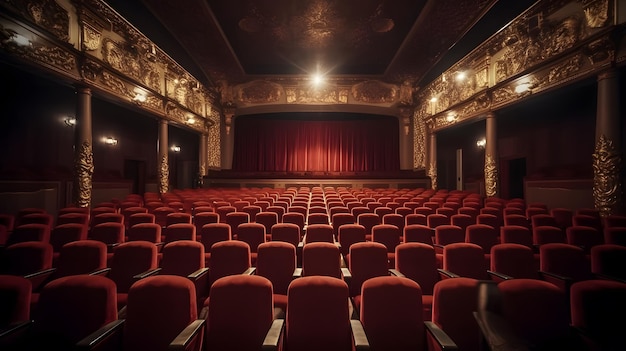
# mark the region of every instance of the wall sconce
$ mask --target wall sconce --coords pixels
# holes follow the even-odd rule
[[[483,138],[476,141],[476,146],[481,149],[484,149],[486,145],[486,140],[487,139]]]
[[[177,153],[181,151],[181,147],[177,145],[175,145],[171,147],[171,149],[172,151]]]
[[[20,34],[14,33],[9,37],[9,40],[19,46],[31,46],[32,44],[32,42],[26,37]]]
[[[187,114],[187,118],[186,123],[192,125],[196,123],[195,119],[193,115],[189,114],[188,116]]]
[[[467,73],[464,71],[460,71],[456,73],[455,77],[456,81],[460,82],[464,81],[467,77]]]
[[[446,116],[446,121],[449,122],[454,122],[457,118],[457,114],[451,111]]]
[[[518,94],[523,94],[529,92],[532,88],[533,87],[531,83],[529,82],[525,82],[518,84],[515,88],[515,92]]]
[[[110,137],[104,139],[105,144],[113,146],[118,144],[118,140],[114,138]]]
[[[64,120],[65,125],[68,127],[74,127],[76,124],[76,119],[73,117],[67,116]]]

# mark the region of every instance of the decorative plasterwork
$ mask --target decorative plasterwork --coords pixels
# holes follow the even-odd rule
[[[427,132],[425,120],[414,116],[413,120],[414,126],[414,132],[413,136],[414,140],[413,147],[413,153],[414,157],[413,164],[413,168],[422,170],[426,169],[426,146]]]
[[[513,102],[522,97],[561,85],[597,70],[615,60],[615,44],[610,31],[612,0],[572,0],[549,0],[541,3],[513,21],[509,26],[492,37],[421,90],[417,99],[420,106],[416,109],[419,114],[417,118],[429,119],[434,117],[434,128],[443,128],[463,120],[477,116],[487,109],[500,107]],[[550,66],[545,66],[546,60],[556,60]],[[448,117],[451,112],[457,117],[453,120]],[[462,79],[457,79],[460,73],[466,76]]]
[[[275,103],[280,102],[285,94],[283,87],[279,84],[264,80],[256,80],[236,87],[236,91],[237,101],[247,104],[254,104]]]
[[[310,86],[306,87],[302,86],[298,87],[289,87],[285,89],[286,95],[287,103],[292,104],[347,104],[349,91],[348,89],[327,84],[320,87]]]
[[[366,81],[352,86],[351,93],[355,101],[369,103],[390,103],[394,102],[398,99],[400,90],[398,86],[377,81]]]
[[[93,154],[91,144],[87,141],[83,141],[75,152],[74,161],[74,185],[75,183],[74,203],[79,207],[88,207],[91,205],[92,185],[92,176],[94,171]]]
[[[7,1],[0,3],[0,10],[22,17],[10,20],[4,17],[0,20],[0,51],[30,64],[35,64],[64,75],[68,79],[91,87],[164,118],[172,117],[172,109],[166,110],[166,101],[173,103],[183,112],[175,114],[175,121],[183,123],[192,129],[205,133],[211,123],[206,120],[207,114],[213,110],[216,94],[205,88],[193,77],[103,2],[96,0],[71,0],[58,4],[53,0]],[[77,29],[78,39],[69,37],[71,27]],[[187,123],[193,117],[194,124]]]
[[[169,190],[169,171],[168,156],[166,151],[161,157],[159,161],[158,174],[159,178],[159,182],[158,187],[161,194],[167,193]]]
[[[496,162],[493,156],[488,153],[485,157],[484,173],[485,175],[485,192],[486,196],[491,197],[498,196],[498,171]]]
[[[430,178],[431,182],[431,188],[436,191],[438,187],[437,170],[436,162],[432,161],[431,161],[428,168],[427,172],[427,176]]]
[[[593,194],[595,206],[600,212],[603,217],[617,213],[617,207],[621,202],[622,195],[621,172],[621,168],[622,160],[621,155],[614,145],[614,141],[609,139],[605,135],[601,135],[596,142],[595,151],[593,155],[593,167],[594,175]]]
[[[208,133],[208,139],[207,152],[208,156],[207,165],[209,168],[218,169],[221,167],[221,144],[220,140],[221,130],[221,122],[219,113],[213,112],[209,118],[212,124],[209,128]]]

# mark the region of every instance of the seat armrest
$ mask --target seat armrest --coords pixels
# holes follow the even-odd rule
[[[177,335],[175,339],[168,345],[168,350],[186,350],[191,343],[196,340],[201,341],[204,327],[206,321],[203,319],[196,319],[191,323]]]
[[[510,276],[505,274],[489,270],[487,270],[487,273],[491,276],[492,280],[499,282],[506,280],[509,280],[514,278]]]
[[[507,321],[506,321],[498,314],[484,310],[473,313],[481,332],[484,340],[487,344],[489,350],[506,351],[528,351],[532,350],[529,346],[515,335]]]
[[[438,244],[433,244],[434,250],[435,248],[435,253],[438,254],[443,254],[444,245]]]
[[[565,291],[565,292],[569,292],[569,289],[573,282],[573,279],[569,277],[563,276],[550,272],[543,271],[539,271],[539,274],[542,280],[544,280],[554,284]]]
[[[390,274],[390,275],[398,277],[405,277],[405,275],[396,269],[390,269],[388,270]]]
[[[0,345],[4,345],[3,339],[8,338],[12,338],[18,333],[24,332],[33,325],[33,320],[27,321],[11,324],[7,326],[0,330]]]
[[[299,242],[297,248],[302,249],[304,245],[305,236],[304,235],[302,241]]]
[[[23,276],[30,281],[32,286],[32,291],[36,292],[40,290],[48,281],[56,270],[56,268],[52,268],[40,271]]]
[[[89,275],[98,276],[104,276],[108,275],[108,274],[111,270],[111,268],[107,268],[109,267],[93,271],[89,273]]]
[[[460,277],[460,276],[452,272],[442,269],[438,268],[437,270],[442,277],[443,279],[452,278],[456,278]]]
[[[294,273],[293,271],[293,276],[294,280],[296,278],[300,278],[302,275],[303,269],[301,268],[295,268]]]
[[[350,270],[347,268],[343,268],[342,266],[341,271],[342,275],[344,279],[347,282],[352,279],[352,276]]]
[[[203,276],[208,274],[209,268],[201,268],[197,270],[188,275],[187,278],[188,278],[195,281],[203,277]]]
[[[149,270],[133,276],[134,279],[141,279],[158,274],[162,269],[163,268],[154,268],[156,269]]]
[[[271,351],[278,350],[279,344],[281,338],[284,325],[284,319],[275,319],[267,333],[263,342],[261,350],[264,351]]]
[[[113,253],[114,250],[116,246],[117,246],[121,243],[115,243],[111,244],[107,244],[107,253]]]
[[[76,350],[107,349],[120,349],[122,346],[122,333],[125,320],[123,319],[119,319],[109,323],[81,340],[76,345]],[[103,346],[105,345],[112,345],[109,347]]]
[[[365,350],[369,350],[369,342],[363,327],[359,320],[351,319],[350,322],[351,329],[354,342],[355,350],[358,351]]]
[[[255,275],[256,273],[256,267],[251,267],[247,269],[241,274],[246,275]]]
[[[425,325],[430,337],[436,342],[439,347],[438,349],[445,350],[456,350],[459,348],[452,339],[438,326],[434,322],[428,321],[424,321]]]

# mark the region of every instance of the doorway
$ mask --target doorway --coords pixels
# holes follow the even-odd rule
[[[518,158],[512,159],[507,161],[508,167],[508,186],[509,198],[524,198],[524,179],[526,176],[526,158]]]
[[[134,160],[124,159],[124,178],[133,181],[132,190],[133,193],[143,195],[145,192],[146,166],[146,162],[141,160]]]

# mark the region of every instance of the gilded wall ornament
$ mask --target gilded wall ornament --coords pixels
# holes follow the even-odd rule
[[[221,121],[220,116],[218,112],[213,112],[209,119],[213,122],[213,125],[209,127],[207,142],[208,142],[207,149],[208,158],[207,162],[207,166],[211,168],[221,168]]]
[[[55,35],[59,39],[63,41],[69,41],[69,16],[66,10],[57,4],[57,2],[53,0],[38,0],[36,1],[29,1],[26,6],[26,9],[29,16],[36,24],[45,28]]]
[[[431,161],[429,166],[428,169],[428,176],[431,180],[431,187],[434,191],[438,189],[437,178],[437,171],[436,162]]]
[[[69,52],[58,47],[38,46],[34,46],[34,50],[28,51],[30,58],[68,72],[74,72],[77,68],[77,62],[75,56]]]
[[[161,75],[154,64],[138,53],[127,49],[123,46],[108,38],[104,38],[102,46],[102,55],[103,61],[109,64],[113,69],[142,83],[161,94]]]
[[[595,150],[593,157],[594,182],[593,189],[593,194],[595,206],[600,212],[603,217],[616,213],[622,197],[622,188],[620,176],[622,159],[620,153],[616,148],[613,141],[609,139],[604,135],[601,135],[596,143]]]
[[[348,99],[348,89],[344,89],[331,86],[326,86],[317,88],[313,87],[307,88],[298,87],[285,89],[287,103],[298,103],[302,104],[311,103],[340,104],[346,104]]]
[[[492,155],[488,154],[485,157],[485,164],[484,168],[485,180],[485,193],[487,197],[494,196],[498,196],[498,172],[496,162]]]
[[[352,88],[352,96],[356,101],[368,103],[393,103],[398,99],[400,90],[398,86],[377,81],[367,81],[356,84]]]
[[[92,188],[92,177],[94,170],[93,155],[91,145],[88,141],[83,141],[76,151],[74,159],[74,178],[75,176],[74,185],[75,186],[74,193],[74,202],[79,207],[89,207],[91,202]]]
[[[109,88],[109,90],[121,96],[131,100],[134,99],[135,95],[126,85],[122,80],[116,77],[105,71],[104,70],[102,76],[104,85]]]
[[[597,0],[599,1],[594,1],[587,5],[584,10],[586,25],[590,28],[599,28],[604,27],[607,23],[609,15],[609,0]]]
[[[238,100],[239,100],[245,103],[272,103],[280,101],[283,95],[282,86],[273,82],[265,81],[255,81],[238,87]]]
[[[100,46],[102,36],[101,31],[86,23],[83,23],[83,38],[82,43],[83,49],[90,51],[97,50]]]
[[[80,73],[81,71],[81,76],[85,79],[90,81],[95,82],[102,73],[102,66],[98,62],[91,60],[87,59],[82,62]]]
[[[169,192],[169,171],[168,156],[165,152],[161,157],[158,171],[159,179],[159,192],[162,194]]]
[[[423,118],[415,117],[413,118],[414,124],[414,141],[413,145],[414,149],[413,156],[414,154],[413,167],[416,169],[426,169],[426,139],[427,137],[426,124]]]

